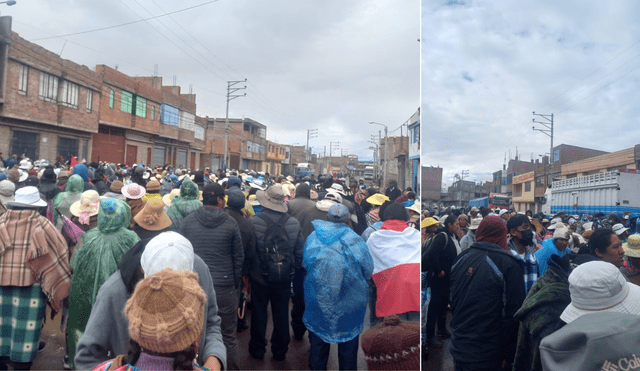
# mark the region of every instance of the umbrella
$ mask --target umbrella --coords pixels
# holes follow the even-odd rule
[[[85,232],[77,225],[66,216],[58,212],[61,218],[63,225],[63,229],[74,243],[78,243],[81,239],[82,236]]]

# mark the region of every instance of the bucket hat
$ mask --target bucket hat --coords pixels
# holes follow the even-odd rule
[[[259,190],[256,194],[256,197],[262,207],[276,211],[286,213],[288,210],[285,200],[284,193],[280,184],[268,188],[266,191]]]
[[[172,221],[164,211],[164,202],[159,198],[150,198],[146,203],[143,209],[133,218],[136,223],[145,230],[156,231],[164,229],[172,225]]]
[[[47,202],[41,199],[40,194],[37,188],[33,186],[27,186],[16,190],[15,194],[14,201],[7,203],[7,206],[32,207],[42,207],[47,206]]]
[[[6,179],[1,181],[0,182],[0,201],[5,205],[10,202],[14,201],[15,185],[16,184]]]
[[[626,243],[623,244],[623,248],[626,256],[631,257],[640,258],[640,235],[631,235],[628,239]]]

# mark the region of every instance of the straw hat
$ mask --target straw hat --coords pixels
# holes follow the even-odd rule
[[[156,231],[164,229],[172,225],[172,221],[164,211],[164,202],[159,198],[150,198],[146,203],[143,209],[133,218],[136,223],[145,230]]]
[[[625,255],[629,257],[640,258],[640,235],[636,234],[635,235],[631,235],[628,239],[626,243],[623,244],[623,248],[625,252]]]
[[[382,205],[385,201],[389,201],[389,197],[386,196],[380,193],[376,193],[376,194],[369,196],[366,200],[369,204],[376,205]]]
[[[423,219],[421,223],[421,229],[424,228],[426,228],[430,226],[439,224],[439,221],[432,217],[428,217],[428,218]]]
[[[88,224],[90,217],[98,214],[99,210],[100,201],[100,197],[97,191],[93,190],[87,190],[81,194],[80,200],[76,201],[70,206],[69,210],[72,215],[79,217],[82,224]]]
[[[162,201],[164,202],[165,206],[169,207],[172,205],[175,198],[180,196],[180,190],[181,189],[177,188],[176,189],[172,189],[170,193],[166,194],[162,197]]]

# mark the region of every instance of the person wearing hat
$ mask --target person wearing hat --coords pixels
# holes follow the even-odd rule
[[[273,316],[273,334],[271,338],[271,348],[274,360],[281,361],[285,359],[290,340],[288,307],[290,299],[291,282],[296,268],[301,267],[304,244],[302,233],[298,220],[288,215],[283,191],[280,185],[273,185],[265,191],[258,191],[256,195],[262,209],[261,213],[249,218],[255,229],[257,244],[255,256],[250,257],[249,270],[253,306],[251,322],[251,338],[249,344],[249,354],[256,359],[263,359],[266,350],[267,308],[270,302]],[[276,254],[267,254],[265,237],[271,237],[270,241],[278,240],[283,260],[276,259],[284,266],[289,266],[279,278],[270,274],[272,265],[263,265],[263,259],[274,258]],[[282,243],[284,238],[289,243]]]
[[[137,234],[129,229],[129,206],[123,201],[110,198],[99,199],[96,191],[87,191],[82,194],[92,192],[99,204],[97,227],[86,232],[82,237],[82,247],[76,250],[72,263],[73,274],[69,299],[69,317],[67,325],[67,338],[69,365],[73,368],[73,357],[76,353],[77,339],[76,332],[84,332],[94,302],[100,287],[117,269],[118,262],[125,252],[139,241]],[[91,213],[92,205],[83,204],[83,213]]]
[[[461,239],[467,234],[469,225],[468,222],[468,217],[467,215],[462,213],[462,214],[458,215],[458,220],[459,226],[458,230],[456,233],[457,236],[459,241]]]
[[[108,191],[101,195],[105,198],[112,198],[119,199],[123,201],[126,201],[126,199],[124,195],[123,195],[121,191],[124,186],[123,182],[119,180],[114,180],[110,185]]]
[[[128,331],[132,340],[128,353],[120,355],[114,359],[101,364],[94,369],[99,371],[118,370],[206,370],[195,362],[200,334],[203,330],[202,321],[206,304],[206,294],[198,284],[198,278],[195,273],[187,271],[178,271],[168,268],[140,281],[125,307],[125,314],[129,322]]]
[[[637,285],[640,285],[640,235],[634,234],[629,237],[627,242],[622,245],[625,255],[627,259],[620,268],[621,271],[628,280],[630,282]]]
[[[384,222],[378,231],[373,232],[366,241],[374,263],[372,278],[375,290],[370,290],[371,311],[372,325],[385,316],[395,314],[406,320],[419,320],[420,300],[420,282],[419,278],[420,266],[420,251],[418,247],[420,243],[420,232],[408,225],[409,217],[403,203],[392,203],[384,210],[383,215]],[[407,274],[397,274],[403,271]]]
[[[507,244],[509,251],[519,262],[523,271],[526,292],[528,292],[538,279],[538,262],[534,254],[535,245],[534,234],[531,228],[531,224],[528,217],[523,214],[516,214],[507,220],[507,228],[509,232],[509,237]]]
[[[425,217],[421,222],[421,240],[422,246],[429,239],[436,235],[436,230],[440,227],[439,221],[432,217]]]
[[[153,179],[148,182],[146,186],[146,190],[145,194],[142,199],[145,204],[149,199],[153,198],[157,198],[161,200],[162,197],[160,193],[160,183],[157,179]]]
[[[200,256],[209,267],[216,292],[216,296],[219,309],[218,313],[222,320],[221,328],[224,342],[227,352],[228,369],[238,369],[239,352],[237,338],[237,324],[238,290],[241,282],[244,257],[244,251],[238,223],[229,214],[224,211],[225,203],[225,196],[223,187],[216,183],[211,183],[204,186],[203,197],[203,206],[186,216],[182,221],[179,233],[190,241],[196,254]]]
[[[142,200],[146,192],[145,188],[134,182],[124,185],[121,189],[122,194],[125,198],[126,202],[131,208],[131,216],[132,220],[139,212],[141,212],[145,205],[144,201]],[[133,227],[133,225],[130,226]]]
[[[98,166],[97,167],[93,174],[91,181],[100,195],[105,195],[103,194],[109,190],[109,189],[107,185],[104,181],[105,177],[104,167]]]
[[[196,184],[192,182],[189,178],[185,178],[180,186],[179,197],[175,197],[171,206],[167,208],[166,213],[172,221],[174,230],[179,231],[184,218],[191,213],[201,208],[203,204],[199,199],[200,193]]]
[[[567,248],[569,244],[569,239],[571,236],[567,227],[563,223],[559,222],[553,225],[553,239],[548,239],[543,241],[543,247],[533,254],[538,262],[538,275],[541,276],[546,272],[548,266],[547,263],[547,259],[552,255],[556,255],[563,256],[571,253],[570,249]]]
[[[70,206],[74,203],[80,200],[81,195],[83,192],[84,183],[82,179],[79,175],[75,174],[68,178],[68,180],[65,184],[64,190],[56,195],[53,200],[52,205],[54,212],[54,223],[60,231],[62,228],[62,223],[60,215],[63,215],[70,219],[73,217],[70,211]]]
[[[61,190],[56,185],[56,175],[52,166],[50,165],[44,169],[40,178],[38,187],[39,191],[44,198],[47,202],[52,200]]]
[[[365,216],[366,218],[368,228],[369,227],[374,224],[380,220],[380,211],[381,207],[384,203],[389,201],[389,197],[386,196],[379,193],[372,193],[366,200],[367,204],[371,206],[369,210]]]
[[[138,213],[133,219],[133,226],[132,230],[137,234],[140,239],[150,239],[163,232],[173,230],[171,220],[164,211],[164,201],[155,197],[148,200],[141,212]]]
[[[392,315],[387,317],[381,322],[363,332],[360,338],[361,344],[368,370],[420,370],[420,356],[419,352],[420,344],[420,331],[419,324],[413,321],[403,321],[398,316]]]
[[[622,223],[617,223],[612,226],[612,229],[616,234],[620,240],[620,241],[624,243],[627,239],[629,235],[629,228],[625,228]]]
[[[442,343],[436,336],[436,323],[438,326],[438,336],[442,339],[446,340],[450,337],[450,333],[446,328],[446,311],[449,301],[451,271],[453,263],[459,252],[459,244],[457,240],[456,232],[458,228],[458,221],[455,215],[452,214],[443,216],[442,227],[437,230],[437,234],[433,239],[427,255],[426,260],[423,264],[429,267],[428,275],[428,279],[431,290],[431,299],[429,304],[426,331],[427,340],[432,347],[442,347]]]
[[[606,228],[599,228],[593,232],[589,240],[589,253],[600,260],[610,263],[619,268],[623,266],[625,251],[622,244],[617,235],[613,230]]]
[[[15,192],[15,199],[7,204],[8,210],[0,216],[0,245],[3,251],[0,255],[0,321],[2,328],[0,339],[3,345],[0,349],[0,357],[6,357],[15,363],[14,369],[29,369],[38,352],[41,327],[41,323],[45,316],[47,302],[54,312],[59,312],[62,300],[68,296],[71,277],[71,271],[69,265],[67,245],[63,237],[50,221],[40,214],[39,209],[46,206],[46,202],[41,199],[38,189],[34,187],[23,187]],[[0,368],[8,369],[5,363],[0,360]]]
[[[132,296],[138,282],[168,267],[177,271],[191,271],[197,273],[199,285],[207,295],[197,360],[199,364],[214,370],[226,369],[226,351],[223,344],[220,329],[220,318],[217,314],[217,303],[209,269],[199,256],[194,254],[192,245],[186,238],[175,232],[164,232],[152,239],[139,241],[123,256],[118,265],[118,270],[110,276],[98,293],[83,335],[79,342],[74,362],[77,369],[86,370],[93,368],[109,359],[109,355],[126,354],[130,348],[130,335],[127,330],[129,322],[124,313],[126,301]]]
[[[77,165],[73,167],[73,173],[74,175],[78,175],[82,178],[83,182],[83,192],[90,189],[95,190],[97,190],[95,186],[89,181],[89,170],[85,164],[77,164]]]
[[[306,240],[302,264],[307,273],[304,279],[304,294],[305,308],[303,321],[309,331],[310,348],[309,353],[309,369],[314,370],[326,369],[329,354],[330,344],[338,344],[339,367],[343,370],[357,370],[357,359],[359,336],[363,329],[367,302],[368,280],[373,272],[373,261],[366,244],[367,243],[345,224],[350,216],[347,206],[336,204],[329,209],[326,221],[314,220],[314,231]]]
[[[7,179],[3,179],[5,180],[0,181],[0,215],[4,214],[7,210],[7,204],[13,201],[14,199],[15,187],[15,183],[14,183]]]
[[[476,242],[476,231],[482,221],[482,217],[471,218],[471,222],[468,228],[468,232],[461,238],[460,243],[460,248],[462,252],[467,249]]]
[[[395,202],[395,201],[398,197],[402,196],[402,191],[398,188],[397,187],[397,181],[394,179],[389,179],[387,183],[387,187],[384,195],[388,197],[388,198],[391,202]]]
[[[518,328],[518,323],[513,317],[522,304],[526,295],[522,269],[516,258],[508,252],[506,223],[498,216],[486,216],[477,229],[477,242],[460,254],[451,272],[451,307],[453,315],[450,323],[451,329],[451,338],[450,351],[457,370],[500,370],[505,361],[509,370],[514,357]]]

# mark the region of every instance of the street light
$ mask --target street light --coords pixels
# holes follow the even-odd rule
[[[384,159],[383,180],[383,187],[386,187],[387,183],[387,171],[388,163],[387,165],[388,155],[388,129],[386,125],[379,123],[373,122],[369,122],[369,124],[379,125],[384,127],[385,131],[385,150]]]

